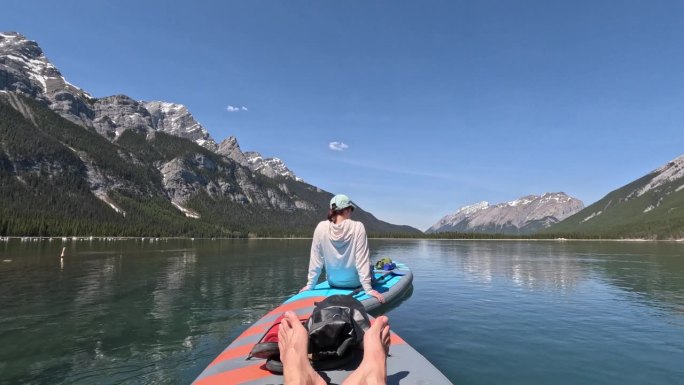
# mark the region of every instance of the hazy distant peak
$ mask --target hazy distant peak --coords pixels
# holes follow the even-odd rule
[[[475,212],[486,208],[489,207],[489,203],[487,201],[483,201],[478,203],[462,207],[455,213],[458,214],[470,214]]]
[[[453,231],[462,232],[499,233],[519,234],[524,233],[529,233],[548,226],[564,219],[582,209],[584,205],[580,200],[573,198],[562,192],[557,193],[545,193],[540,196],[536,195],[527,195],[511,201],[491,205],[486,201],[462,207],[455,212],[442,218],[427,230],[427,233]]]

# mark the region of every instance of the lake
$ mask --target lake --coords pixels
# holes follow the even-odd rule
[[[393,328],[456,384],[684,384],[684,244],[676,242],[370,240],[372,258],[389,257],[406,263],[415,271],[413,294],[387,313]],[[189,384],[218,353],[254,321],[285,300],[305,284],[310,240],[160,240],[23,242],[17,239],[0,242],[0,384]],[[62,262],[58,256],[65,245],[68,255]]]

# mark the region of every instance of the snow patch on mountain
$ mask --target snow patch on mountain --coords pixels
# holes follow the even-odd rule
[[[436,223],[427,230],[428,233],[433,232],[438,232],[441,228],[452,227],[463,221],[467,219],[477,212],[484,210],[490,207],[488,201],[483,201],[478,203],[462,207],[453,214],[448,215],[442,218]]]
[[[456,214],[462,214],[466,216],[470,215],[480,210],[481,210],[485,209],[489,207],[489,203],[487,201],[483,201],[472,205],[466,206],[458,210]]]
[[[196,219],[198,219],[202,216],[196,212],[187,208],[176,202],[172,200],[171,202],[173,206],[183,213],[186,217]]]
[[[101,200],[111,207],[115,212],[121,214],[125,217],[126,216],[126,212],[111,199],[105,192],[101,191],[97,191],[93,193],[97,198]]]
[[[285,164],[281,159],[275,157],[265,158],[258,152],[251,151],[249,152],[245,152],[244,154],[249,164],[250,169],[255,172],[258,172],[264,175],[272,178],[277,177],[284,177],[296,180],[297,181],[304,181],[295,175]]]
[[[198,144],[213,151],[217,151],[217,145],[208,132],[201,124],[197,122],[187,108],[182,104],[159,101],[152,101],[148,102],[142,102],[143,106],[148,110],[151,116],[153,128],[156,130],[195,141]]]
[[[38,85],[40,89],[40,93],[44,95],[65,89],[69,89],[89,98],[92,98],[88,93],[66,81],[58,69],[47,59],[42,50],[35,41],[29,40],[21,34],[13,32],[0,33],[0,65],[4,70],[16,74],[20,73],[26,76],[32,81],[33,85]],[[20,84],[22,79],[17,78],[14,87],[25,90],[28,90]]]
[[[581,223],[586,222],[602,214],[602,211],[597,211],[599,212],[595,212],[590,215],[582,220]]]

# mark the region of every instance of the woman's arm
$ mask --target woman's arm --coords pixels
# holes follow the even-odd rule
[[[324,259],[321,244],[321,238],[323,233],[319,230],[320,226],[317,226],[313,236],[310,256],[309,269],[306,286],[299,291],[303,291],[313,289],[317,282],[324,265]]]

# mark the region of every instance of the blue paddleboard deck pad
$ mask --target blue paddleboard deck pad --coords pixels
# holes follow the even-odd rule
[[[374,276],[373,288],[385,296],[385,302],[389,304],[400,299],[412,285],[413,276],[410,270],[405,264],[397,263],[397,268],[391,271],[375,270],[373,274]],[[297,294],[285,301],[285,304],[305,298],[316,297],[327,297],[333,295],[348,295],[357,289],[332,288],[326,280],[316,285],[314,289]],[[362,303],[367,311],[371,311],[383,305],[378,300],[359,289],[361,291],[353,297],[357,299]]]
[[[308,318],[313,310],[314,304],[331,295],[352,293],[356,289],[347,289],[331,288],[326,281],[318,284],[315,288],[295,295],[254,323],[231,343],[197,378],[192,384],[197,385],[256,384],[265,385],[274,385],[283,384],[283,376],[269,372],[265,367],[266,360],[253,358],[246,360],[250,351],[272,325],[276,319],[286,311],[293,311],[302,319]],[[452,383],[427,360],[400,337],[392,331],[391,338],[390,355],[387,360],[388,383],[448,385]],[[374,289],[383,294],[387,304],[400,300],[412,285],[413,275],[406,265],[398,263],[395,272],[375,271]],[[329,378],[331,383],[341,384],[357,366],[360,360],[356,360],[345,367],[319,372],[325,378]],[[378,300],[362,291],[355,295],[368,311],[376,309],[382,305]]]

